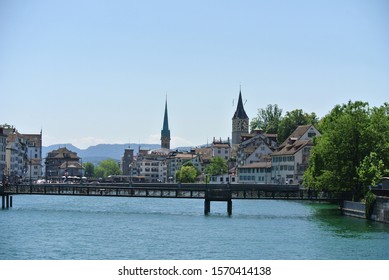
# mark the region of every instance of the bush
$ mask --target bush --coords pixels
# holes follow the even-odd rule
[[[368,191],[365,196],[365,214],[367,219],[371,219],[370,218],[373,212],[375,203],[376,201],[376,195],[375,195],[370,191]]]

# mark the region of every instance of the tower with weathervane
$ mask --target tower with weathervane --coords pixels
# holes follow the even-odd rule
[[[232,119],[232,145],[236,144],[240,144],[241,140],[241,134],[244,133],[248,133],[249,131],[249,119],[245,111],[243,106],[241,90],[240,89],[239,96],[237,107],[234,115]]]
[[[166,96],[165,107],[165,111],[164,115],[163,128],[161,131],[161,148],[171,149],[170,148],[170,142],[171,138],[170,137],[170,132],[168,122],[168,117],[167,102],[167,98]]]

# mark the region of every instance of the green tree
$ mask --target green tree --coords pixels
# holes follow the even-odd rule
[[[322,135],[315,139],[315,145],[311,152],[309,166],[304,175],[304,184],[309,187],[319,189],[326,189],[338,191],[353,191],[355,201],[363,198],[366,192],[366,185],[369,180],[378,176],[378,170],[370,170],[372,164],[383,163],[383,170],[388,169],[388,149],[387,144],[389,140],[387,131],[380,131],[381,129],[389,127],[388,110],[384,107],[370,109],[367,103],[359,101],[353,102],[349,101],[348,104],[340,105],[335,106],[331,112],[320,121],[319,125]]]
[[[228,169],[227,162],[224,158],[218,156],[213,158],[212,158],[211,162],[206,168],[206,170],[205,170],[208,175],[219,175],[227,173]]]
[[[286,113],[286,114],[279,123],[277,132],[278,136],[278,142],[280,143],[284,142],[297,127],[301,125],[316,125],[318,121],[318,119],[315,113],[313,113],[309,114],[304,112],[300,109],[298,109],[291,111]]]
[[[357,172],[358,178],[364,193],[368,192],[368,186],[374,186],[378,184],[381,180],[382,176],[387,172],[385,169],[382,159],[379,159],[375,152],[371,152],[368,156],[365,157],[361,163],[357,168]]]
[[[94,177],[95,175],[94,176],[94,171],[95,167],[93,163],[89,162],[85,162],[84,164],[83,162],[84,174],[87,177]]]
[[[257,127],[261,128],[265,133],[269,133],[273,134],[277,133],[279,124],[282,118],[282,109],[279,108],[277,104],[271,105],[270,103],[265,109],[261,108],[262,109],[258,109],[257,116],[253,118],[250,124],[251,131],[252,131]]]
[[[374,107],[371,111],[370,124],[368,128],[368,132],[367,132],[370,136],[372,151],[376,153],[378,158],[383,161],[384,165],[388,168],[389,164],[389,103],[384,103],[384,105],[380,107]]]
[[[197,177],[197,170],[194,166],[188,165],[184,166],[184,164],[176,173],[176,180],[179,181],[183,183],[194,183]]]
[[[117,161],[112,159],[108,159],[101,161],[95,168],[95,176],[101,178],[106,178],[110,175],[121,175],[122,173],[120,169],[119,165]]]

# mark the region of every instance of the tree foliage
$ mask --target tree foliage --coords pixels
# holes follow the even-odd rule
[[[295,110],[286,112],[285,116],[282,116],[283,109],[282,111],[277,104],[273,105],[269,104],[265,109],[261,108],[258,111],[257,116],[253,118],[250,124],[251,131],[253,131],[257,126],[261,129],[266,133],[274,134],[278,134],[278,142],[280,143],[284,142],[287,138],[298,126],[303,125],[315,125],[318,123],[318,119],[315,113],[307,113],[300,109]]]
[[[197,169],[192,165],[183,165],[176,173],[176,180],[181,182],[184,183],[193,183],[196,181],[197,175]]]
[[[122,173],[120,169],[119,165],[117,161],[112,159],[108,159],[101,161],[95,168],[95,177],[103,178],[107,178],[110,175],[121,175]]]
[[[304,175],[304,184],[311,188],[320,189],[326,189],[338,191],[352,191],[354,195],[354,199],[359,200],[365,195],[367,186],[371,184],[388,169],[389,157],[389,117],[387,104],[379,108],[370,109],[368,103],[359,101],[353,102],[349,101],[348,104],[338,105],[326,116],[320,121],[319,125],[322,135],[315,139],[315,145],[311,152],[309,167]],[[373,166],[381,163],[384,165],[380,167]]]
[[[84,164],[83,162],[84,174],[87,177],[95,177],[94,174],[94,169],[95,167],[93,163],[89,162],[85,162]]]
[[[286,113],[286,114],[281,120],[278,127],[277,134],[278,142],[280,143],[284,142],[297,127],[301,125],[316,125],[318,121],[316,114],[314,113],[309,114],[304,112],[300,109],[298,109],[291,111]]]
[[[262,108],[258,110],[257,116],[253,118],[250,124],[251,131],[253,131],[257,126],[261,129],[266,133],[276,134],[277,133],[279,124],[282,118],[282,109],[279,108],[277,104],[272,105],[270,104],[264,109]]]
[[[206,168],[206,170],[205,170],[208,175],[219,175],[227,173],[228,169],[227,162],[224,158],[218,156],[213,158],[212,158],[211,162]]]

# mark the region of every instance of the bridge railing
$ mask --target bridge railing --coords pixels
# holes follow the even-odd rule
[[[232,199],[285,199],[324,200],[340,200],[345,198],[345,193],[338,193],[300,189],[299,186],[284,185],[270,185],[226,184],[221,185],[211,184],[130,184],[100,184],[96,185],[70,184],[33,184],[31,185],[13,185],[3,186],[4,193],[9,194],[35,194],[58,195],[67,195],[94,196],[98,195],[115,196],[157,197],[196,198],[204,198],[210,200],[217,200],[226,201]]]

